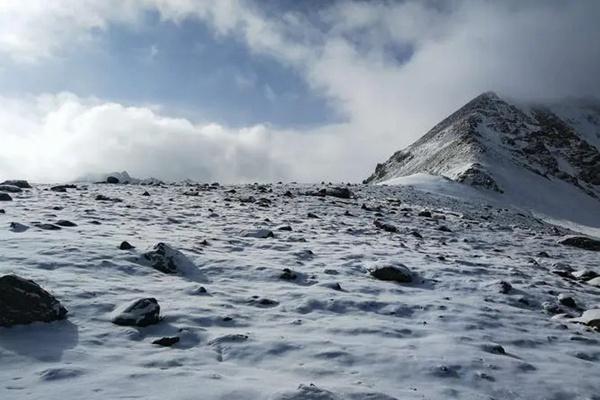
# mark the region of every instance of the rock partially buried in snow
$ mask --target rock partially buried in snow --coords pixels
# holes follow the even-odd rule
[[[49,322],[66,318],[67,311],[60,303],[57,299],[43,289],[32,280],[28,280],[15,275],[5,275],[0,278],[0,326],[8,327],[20,324],[28,324],[34,322]]]
[[[0,184],[0,191],[12,193],[19,193],[23,191],[20,187],[12,185]]]
[[[128,242],[127,241],[123,241],[119,246],[119,249],[122,250],[130,250],[136,248]]]
[[[155,298],[142,298],[119,308],[115,311],[112,320],[114,324],[125,326],[134,326],[143,327],[158,323],[160,320],[160,306]]]
[[[587,284],[598,287],[600,287],[600,277],[597,277],[592,279],[588,281],[587,280]]]
[[[149,251],[141,255],[142,261],[146,262],[153,268],[164,273],[173,274],[180,272],[191,267],[195,267],[192,261],[187,258],[183,253],[167,244],[162,242],[159,242]]]
[[[165,347],[169,347],[179,342],[180,340],[181,339],[177,336],[173,336],[175,337],[163,337],[159,339],[153,341],[152,344],[160,345],[161,346]]]
[[[582,315],[578,318],[571,319],[571,321],[581,323],[594,328],[600,330],[600,308],[596,308],[598,309],[593,309],[585,311]]]
[[[22,189],[30,189],[33,187],[25,180],[5,180],[5,181],[0,184],[3,185],[8,185],[15,186]]]
[[[24,232],[30,228],[26,225],[16,222],[11,222],[10,226],[10,230],[13,232],[18,233]]]
[[[0,192],[0,201],[12,201],[12,198],[8,193]]]
[[[272,238],[274,237],[274,233],[270,230],[266,229],[257,229],[255,230],[248,230],[242,231],[242,235],[243,237],[262,238],[260,239],[268,238]]]
[[[389,265],[375,266],[369,270],[370,275],[377,279],[385,281],[393,281],[401,283],[408,283],[412,282],[413,278],[413,273],[404,265],[399,263],[394,265]]]
[[[585,236],[568,236],[558,241],[560,242],[557,243],[565,245],[593,251],[600,251],[600,240],[595,239]]]

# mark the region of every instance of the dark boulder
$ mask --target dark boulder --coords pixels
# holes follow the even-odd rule
[[[0,201],[12,201],[12,198],[8,193],[0,192]]]
[[[136,248],[128,242],[127,241],[123,241],[119,246],[119,249],[122,250],[130,250]]]
[[[558,243],[563,245],[594,251],[600,251],[600,240],[595,239],[585,236],[568,236],[558,241]]]
[[[155,298],[143,298],[135,301],[116,310],[112,320],[114,324],[126,326],[134,326],[143,327],[158,323],[160,320],[160,306]]]
[[[20,187],[12,185],[4,184],[0,184],[0,191],[4,192],[15,193],[19,193],[23,191]]]
[[[43,289],[33,281],[22,278],[15,275],[5,275],[0,278],[0,326],[8,327],[20,324],[28,324],[34,322],[49,322],[63,319],[67,316],[67,311],[60,303],[57,299]]]
[[[112,176],[108,176],[106,179],[106,183],[111,184],[116,184],[120,183],[119,179],[116,177]]]
[[[152,344],[161,345],[159,346],[169,347],[179,342],[180,338],[176,336],[172,337],[163,337],[159,339],[153,341]]]
[[[393,265],[375,266],[369,271],[371,276],[377,279],[385,281],[393,281],[401,283],[407,283],[412,282],[413,278],[413,274],[407,267],[402,264],[397,263],[399,264]]]
[[[77,225],[77,224],[67,220],[58,220],[56,223],[56,225],[63,227],[76,227]]]
[[[22,189],[30,189],[33,187],[25,180],[6,180],[0,184],[5,185],[9,185],[18,187]]]

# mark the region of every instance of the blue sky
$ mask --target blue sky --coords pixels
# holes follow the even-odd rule
[[[65,181],[90,173],[125,170],[136,176],[169,179],[193,178],[202,181],[246,182],[281,180],[311,181],[332,180],[361,182],[377,164],[420,137],[435,124],[483,91],[493,90],[506,97],[527,100],[542,100],[573,96],[600,96],[600,1],[570,1],[474,0],[431,1],[205,0],[3,0],[0,9],[0,179],[21,177],[37,181]]]
[[[180,22],[162,21],[157,12],[145,12],[140,25],[112,24],[105,30],[93,32],[93,46],[64,47],[58,56],[41,63],[22,64],[5,61],[5,67],[0,70],[0,84],[5,94],[70,91],[81,96],[94,96],[130,104],[159,104],[168,115],[185,117],[197,121],[226,121],[229,126],[244,126],[267,122],[275,126],[304,128],[335,121],[340,118],[328,104],[327,98],[317,91],[311,88],[296,69],[268,55],[253,54],[245,43],[230,35],[216,35],[206,22],[189,18]]]

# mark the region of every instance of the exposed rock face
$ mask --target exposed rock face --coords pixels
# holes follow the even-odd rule
[[[160,320],[160,306],[155,298],[142,298],[131,303],[116,310],[112,322],[118,325],[143,327],[158,323]]]
[[[57,299],[43,289],[33,281],[22,278],[15,275],[5,275],[0,278],[0,326],[8,327],[20,324],[28,324],[34,322],[49,322],[63,319],[67,316],[67,311],[60,303]]]
[[[587,250],[600,251],[600,241],[589,237],[583,236],[569,236],[560,240],[559,243],[565,245],[579,248]]]
[[[513,185],[511,181],[499,183],[502,168],[525,170],[544,178],[567,183],[595,198],[600,199],[600,104],[593,101],[574,101],[543,105],[531,105],[513,104],[490,92],[477,97],[437,125],[412,145],[394,154],[384,164],[378,164],[374,172],[364,183],[379,183],[393,178],[420,173],[439,175],[483,189],[499,192],[503,192]]]

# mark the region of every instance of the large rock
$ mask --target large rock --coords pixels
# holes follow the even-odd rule
[[[585,236],[568,236],[561,239],[558,243],[565,245],[593,251],[600,251],[600,240],[595,239]]]
[[[126,326],[136,326],[143,327],[158,323],[160,320],[160,306],[155,298],[143,298],[132,302],[115,310],[112,320],[114,324]]]
[[[5,180],[5,181],[0,184],[3,185],[10,185],[18,187],[22,189],[29,189],[33,187],[25,180]]]
[[[12,185],[4,184],[0,184],[0,191],[11,193],[19,193],[23,191],[20,187]]]
[[[194,263],[181,252],[167,244],[159,241],[150,251],[145,252],[141,256],[143,262],[148,264],[153,268],[164,273],[173,274],[195,267]]]
[[[34,322],[49,322],[66,318],[67,311],[60,303],[57,299],[43,289],[33,281],[25,279],[15,275],[5,275],[0,278],[0,326],[8,327],[20,324],[28,324]]]
[[[12,201],[12,198],[8,193],[0,192],[0,201]]]
[[[399,263],[394,265],[381,265],[375,266],[369,270],[370,275],[377,279],[385,281],[393,281],[401,283],[407,283],[412,282],[413,278],[413,274],[407,267]]]

